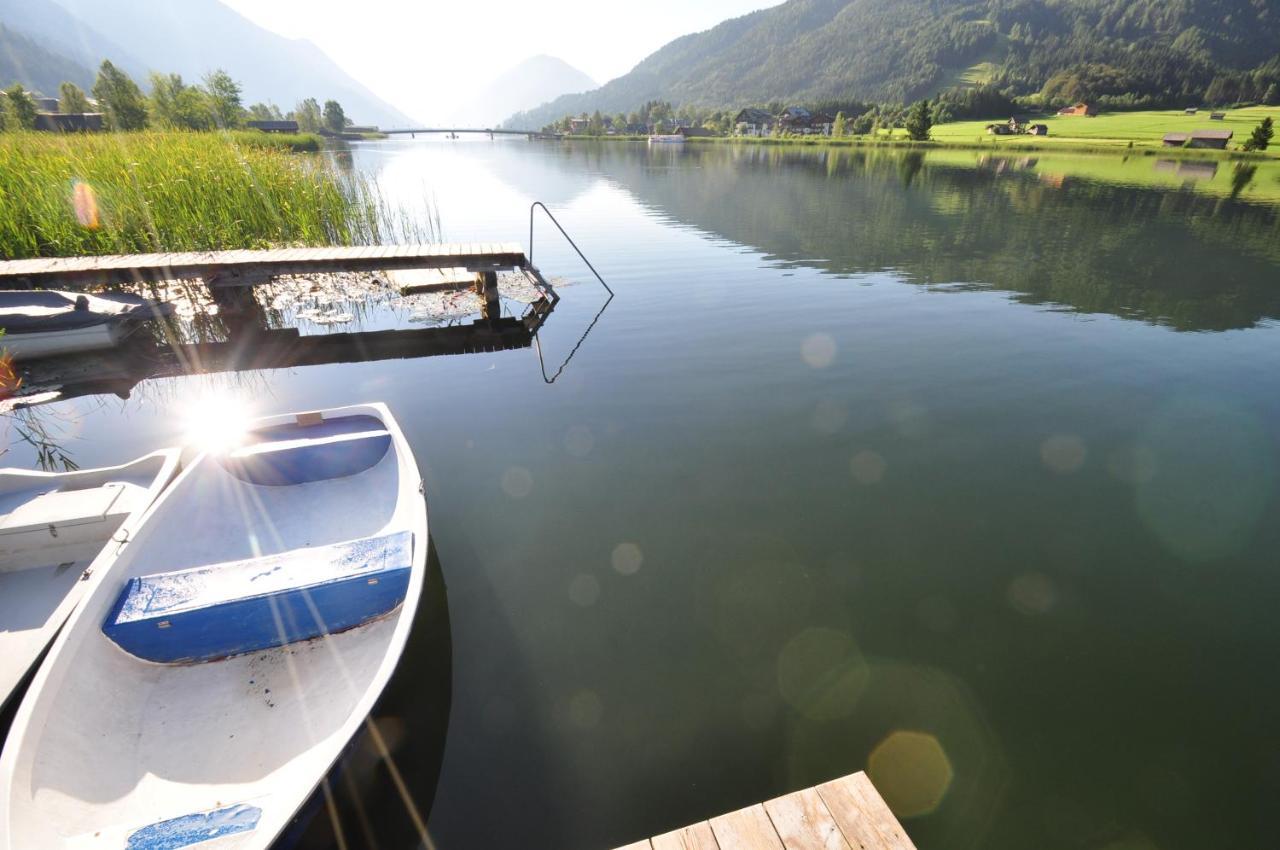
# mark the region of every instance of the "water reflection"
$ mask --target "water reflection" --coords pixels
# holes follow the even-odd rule
[[[452,702],[452,636],[447,588],[435,544],[429,538],[427,570],[421,600],[401,661],[362,729],[276,846],[276,850],[327,850],[331,848],[432,847],[425,825],[433,804],[443,759]]]
[[[1236,163],[1221,196],[1113,183],[1087,169],[1118,168],[1118,160],[1086,161],[1082,178],[1053,173],[1046,157],[1001,157],[973,154],[961,162],[943,154],[838,148],[795,151],[777,147],[685,146],[679,171],[662,168],[663,162],[612,145],[565,148],[547,162],[578,174],[586,170],[604,175],[661,215],[776,258],[843,276],[892,270],[919,284],[956,283],[1008,291],[1023,302],[1139,320],[1187,331],[1243,329],[1280,316],[1280,289],[1272,284],[1280,272],[1280,205],[1235,203],[1255,181],[1258,165]],[[1217,162],[1182,161],[1174,168],[1180,178],[1211,179],[1217,172]],[[1139,159],[1131,166],[1154,172],[1165,169],[1157,160]]]

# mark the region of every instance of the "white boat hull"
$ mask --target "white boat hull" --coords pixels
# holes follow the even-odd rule
[[[650,145],[681,145],[685,143],[685,137],[677,134],[669,135],[651,135],[648,140]]]
[[[383,405],[369,405],[324,412],[325,417],[377,417],[390,435],[390,449],[374,465],[344,477],[280,485],[253,482],[213,455],[200,455],[152,507],[108,574],[100,577],[55,642],[20,707],[0,761],[0,847],[6,850],[153,847],[267,848],[322,779],[369,712],[401,657],[421,591],[427,552],[427,518],[416,464],[397,425]],[[167,570],[214,573],[227,563],[389,533],[412,536],[412,561],[402,601],[386,614],[343,631],[197,663],[156,663],[127,652],[108,635],[108,624],[123,618],[119,602],[136,582]],[[161,649],[166,635],[183,636],[177,608],[171,632],[165,619],[152,634]],[[290,416],[262,420],[254,426],[294,426]]]
[[[98,568],[107,569],[115,547],[109,544],[113,536],[122,539],[169,482],[178,468],[178,451],[163,450],[118,467],[52,473],[18,470],[0,470],[0,707],[8,701],[91,584],[90,565],[98,558]]]
[[[136,323],[104,322],[97,325],[79,328],[43,332],[11,333],[0,337],[0,349],[15,361],[29,360],[46,357],[108,349],[116,346],[136,328]]]

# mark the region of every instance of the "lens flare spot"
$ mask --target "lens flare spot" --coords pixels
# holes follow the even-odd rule
[[[533,488],[533,479],[529,470],[523,467],[513,466],[505,470],[502,476],[501,485],[504,492],[509,496],[516,499],[522,499],[528,496]]]
[[[881,482],[887,470],[887,463],[881,455],[873,451],[863,450],[854,455],[850,463],[851,473],[856,481],[865,485],[877,484]]]
[[[868,758],[867,772],[872,781],[894,813],[900,817],[913,817],[928,814],[935,811],[947,794],[954,777],[952,765],[942,745],[934,735],[921,731],[896,730],[877,745]]]
[[[643,563],[643,554],[639,546],[633,543],[620,543],[613,551],[611,557],[611,563],[614,570],[623,575],[632,575],[639,571]]]
[[[849,415],[847,408],[835,400],[823,399],[816,406],[811,418],[811,423],[814,430],[821,434],[832,435],[840,431],[848,421]]]
[[[601,587],[599,582],[594,576],[587,574],[580,574],[570,581],[568,589],[568,596],[573,603],[581,607],[590,607],[598,601],[601,593]]]
[[[252,422],[252,414],[248,405],[239,398],[219,393],[212,393],[195,398],[185,409],[182,416],[186,443],[202,451],[218,454],[227,452],[242,444]]]
[[[1084,464],[1087,454],[1087,449],[1084,443],[1079,437],[1072,435],[1054,435],[1045,440],[1040,447],[1041,460],[1047,468],[1056,473],[1069,474],[1077,472]]]
[[[834,361],[837,353],[837,346],[835,340],[829,334],[821,333],[814,333],[804,339],[801,346],[801,354],[806,364],[815,369],[821,369],[829,367]]]
[[[1054,608],[1058,600],[1058,591],[1051,579],[1039,573],[1030,573],[1016,577],[1011,583],[1007,591],[1007,597],[1011,605],[1022,614],[1029,615],[1045,614]]]
[[[827,628],[810,628],[798,634],[786,644],[779,655],[777,666],[779,691],[786,702],[807,718],[822,721],[839,719],[851,715],[868,681],[869,669],[852,637],[844,632]]]
[[[584,426],[573,426],[568,429],[564,439],[564,444],[566,452],[574,457],[582,458],[587,456],[594,446],[594,438],[590,429]]]
[[[76,181],[73,185],[73,206],[78,223],[82,226],[92,230],[98,229],[100,225],[100,217],[96,194],[90,184],[82,181]]]

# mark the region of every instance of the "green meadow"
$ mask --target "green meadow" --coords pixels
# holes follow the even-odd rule
[[[240,133],[143,132],[84,135],[13,133],[0,135],[0,258],[269,247],[288,245],[364,244],[379,242],[386,218],[375,187],[362,178],[338,171],[324,155],[291,152],[310,145],[306,137],[293,138]]]
[[[1152,156],[1078,153],[1070,150],[1059,152],[1005,150],[998,153],[960,149],[937,148],[928,151],[926,162],[935,165],[985,169],[1010,174],[1019,172],[1033,175],[1047,184],[1056,186],[1079,181],[1138,187],[1174,189],[1224,198],[1280,204],[1280,160],[1234,160]]]
[[[1128,147],[1131,141],[1134,147],[1161,147],[1164,134],[1209,129],[1228,129],[1235,133],[1229,149],[1236,150],[1248,137],[1254,128],[1268,115],[1280,123],[1280,107],[1251,107],[1226,111],[1225,121],[1210,120],[1210,110],[1202,109],[1195,115],[1187,115],[1181,110],[1106,113],[1095,117],[1059,117],[1055,115],[1035,118],[1034,122],[1047,124],[1049,136],[994,136],[986,134],[985,129],[993,120],[955,122],[933,126],[932,139],[946,143],[981,144],[1002,147],[1036,146],[1086,143],[1091,146],[1108,147]]]

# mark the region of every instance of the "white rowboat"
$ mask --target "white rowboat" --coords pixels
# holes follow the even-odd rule
[[[125,539],[136,520],[148,508],[177,472],[178,450],[169,448],[121,466],[56,473],[9,469],[0,470],[0,707],[6,703],[90,586],[91,562],[97,570],[107,570],[118,546],[111,541]]]
[[[678,134],[663,134],[659,135],[650,135],[647,142],[651,145],[660,144],[684,144],[685,140],[685,136]]]
[[[143,518],[133,538],[73,614],[19,708],[0,762],[0,849],[9,850],[208,848],[243,850],[268,847],[316,787],[371,709],[401,656],[420,595],[427,556],[427,518],[418,469],[400,429],[383,404],[260,419],[238,449],[199,455]]]
[[[172,313],[172,306],[126,293],[81,293],[46,290],[21,290],[17,291],[0,291],[0,327],[5,333],[0,339],[0,350],[16,361],[110,348],[116,346],[148,320]]]

